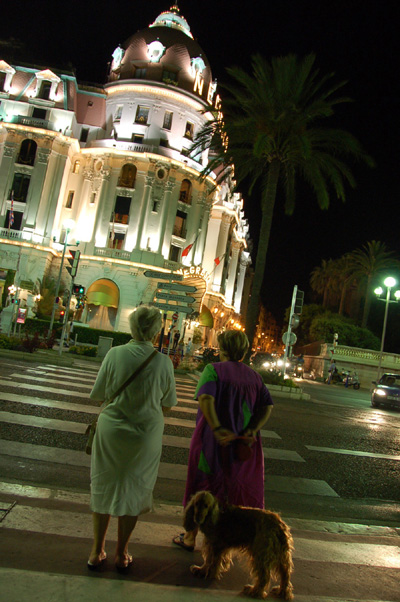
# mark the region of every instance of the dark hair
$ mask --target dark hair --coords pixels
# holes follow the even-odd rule
[[[235,330],[227,330],[218,335],[218,341],[220,349],[228,356],[231,361],[240,361],[244,356],[249,346],[249,342],[247,337],[245,333],[241,331]]]

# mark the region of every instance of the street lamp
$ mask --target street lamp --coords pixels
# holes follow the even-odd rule
[[[49,330],[48,335],[50,338],[53,327],[56,308],[58,307],[57,299],[58,299],[63,267],[66,250],[68,241],[68,237],[70,232],[75,226],[75,221],[71,219],[67,219],[63,224],[65,231],[65,236],[63,244],[63,249],[60,268],[56,288],[56,292],[52,311]]]
[[[380,297],[384,291],[383,291],[382,287],[375,288],[374,292],[379,300],[385,301],[385,309],[383,326],[380,352],[378,369],[377,380],[379,382],[382,361],[387,322],[388,312],[389,303],[398,302],[400,298],[400,290],[395,291],[394,295],[396,300],[390,300],[391,292],[392,288],[397,284],[396,280],[392,277],[388,277],[384,280],[384,284],[387,288],[386,294],[386,298],[380,299]]]

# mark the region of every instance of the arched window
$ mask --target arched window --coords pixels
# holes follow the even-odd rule
[[[78,160],[77,159],[74,163],[73,168],[73,172],[74,174],[78,174],[80,170],[80,161]]]
[[[37,145],[35,141],[29,139],[25,139],[21,144],[19,154],[17,159],[17,163],[27,165],[33,166],[37,149]]]
[[[182,182],[179,195],[179,199],[180,201],[190,205],[191,203],[191,194],[192,186],[191,182],[187,179],[184,179]]]
[[[118,182],[118,187],[134,188],[135,181],[136,175],[137,170],[135,166],[131,164],[125,164],[122,168],[120,174]]]

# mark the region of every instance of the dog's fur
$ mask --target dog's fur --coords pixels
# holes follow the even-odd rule
[[[233,551],[245,552],[249,557],[252,573],[256,580],[254,585],[246,585],[242,592],[248,596],[265,598],[268,593],[270,581],[273,576],[281,583],[270,591],[286,600],[293,600],[293,589],[290,579],[293,568],[292,556],[293,542],[290,530],[278,514],[265,510],[234,506],[220,507],[215,497],[210,492],[202,491],[194,495],[185,510],[184,527],[188,532],[198,527],[205,537],[202,552],[204,563],[201,567],[194,565],[190,567],[192,574],[207,578],[218,578],[229,568]]]

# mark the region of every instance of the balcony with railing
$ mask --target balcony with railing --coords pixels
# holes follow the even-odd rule
[[[0,238],[5,239],[12,241],[18,241],[29,242],[37,245],[48,246],[50,245],[50,237],[44,237],[41,235],[34,232],[16,230],[5,228],[0,228]]]
[[[95,247],[94,250],[94,255],[97,256],[119,259],[129,261],[131,257],[131,253],[128,251],[113,248]]]
[[[11,123],[32,127],[40,128],[54,131],[54,126],[49,120],[37,118],[29,116],[19,115],[14,115],[11,120]]]

